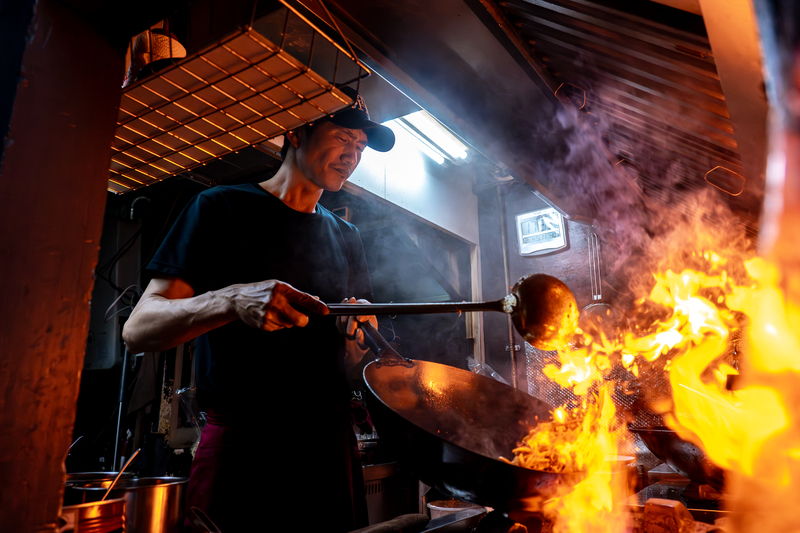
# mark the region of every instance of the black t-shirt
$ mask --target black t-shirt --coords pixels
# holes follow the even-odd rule
[[[147,268],[157,275],[175,276],[187,281],[198,294],[236,284],[277,279],[318,297],[325,303],[337,303],[348,297],[372,299],[366,263],[358,230],[318,204],[313,214],[295,211],[256,184],[212,188],[196,196],[183,211]],[[309,313],[309,325],[268,332],[250,327],[237,320],[198,337],[196,356],[196,377],[200,402],[220,412],[251,418],[269,411],[270,419],[283,415],[290,420],[309,408],[321,415],[327,409],[339,409],[350,400],[339,354],[343,341],[336,328],[334,317],[323,317]]]

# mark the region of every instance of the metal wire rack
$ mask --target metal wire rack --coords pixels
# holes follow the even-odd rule
[[[256,145],[351,105],[354,101],[336,87],[360,79],[369,73],[351,49],[347,50],[319,30],[296,10],[284,2],[284,22],[278,45],[254,29],[253,24],[229,33],[210,45],[182,59],[175,60],[152,76],[123,90],[112,154],[108,190],[117,193],[131,191],[181,173],[247,147]],[[304,63],[284,48],[291,16],[294,26],[299,22],[306,25],[308,57]],[[332,75],[324,76],[310,69],[318,36],[322,36],[335,53]],[[356,67],[358,75],[352,80],[337,84],[337,75],[346,70],[345,61]]]
[[[638,377],[625,382],[622,373],[618,373],[614,378],[617,383],[612,397],[617,411],[615,415],[617,421],[628,423],[636,427],[648,427],[664,425],[663,417],[646,407],[671,396],[671,386],[667,370],[658,370],[656,365],[650,369],[644,369]],[[526,342],[525,347],[528,393],[554,406],[573,405],[580,403],[580,399],[568,388],[563,387],[545,376],[544,369],[547,365],[557,363],[558,356],[557,352],[541,350]],[[631,433],[623,432],[616,442],[621,454],[636,454],[640,459],[653,460],[640,437]],[[738,368],[739,352],[746,334],[742,328],[730,332],[728,348],[717,361]],[[655,462],[647,468],[654,466],[659,462]]]

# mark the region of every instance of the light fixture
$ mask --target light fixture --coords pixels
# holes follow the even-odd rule
[[[465,159],[468,155],[467,146],[425,110],[421,110],[390,121],[384,124],[393,129],[397,135],[400,130],[414,139],[417,148],[439,164],[444,164],[445,160],[458,163]]]
[[[403,120],[409,124],[416,130],[436,146],[445,151],[451,160],[464,159],[467,157],[467,147],[454,135],[431,115],[427,111],[421,110],[405,116]]]
[[[383,124],[394,131],[398,141],[398,146],[407,146],[413,150],[414,148],[428,156],[439,165],[445,164],[445,157],[441,152],[432,147],[430,143],[423,141],[419,136],[414,134],[400,119],[394,119]]]

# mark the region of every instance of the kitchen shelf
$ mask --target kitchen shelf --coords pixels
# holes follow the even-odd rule
[[[251,27],[234,31],[196,53],[176,61],[154,75],[123,90],[114,142],[108,189],[116,193],[128,192],[181,173],[247,147],[256,145],[351,105],[354,101],[336,87],[335,80],[329,81]],[[346,57],[360,67],[360,62]]]

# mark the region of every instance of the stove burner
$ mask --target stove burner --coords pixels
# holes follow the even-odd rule
[[[509,518],[506,513],[498,510],[493,510],[487,514],[486,508],[472,508],[432,519],[421,533],[431,533],[435,532],[448,533],[546,533],[551,531],[550,524],[543,521],[542,517],[536,514],[522,511],[512,511],[508,513],[514,518]]]
[[[509,513],[514,519],[510,518],[501,511],[496,510],[491,512],[480,522],[474,533],[543,533],[545,530],[545,525],[542,517],[536,514],[522,511],[517,511]]]
[[[648,486],[633,496],[629,497],[626,503],[632,513],[643,513],[645,503],[649,500],[654,498],[678,501],[683,504],[695,520],[709,524],[714,524],[717,519],[729,516],[730,512],[723,509],[724,496],[709,486],[692,484],[687,480],[674,480],[670,481],[661,481]]]

